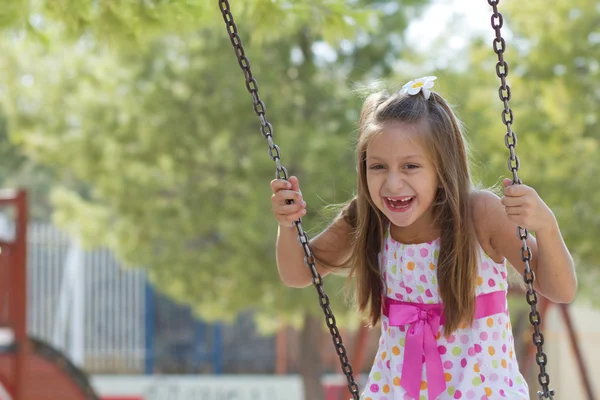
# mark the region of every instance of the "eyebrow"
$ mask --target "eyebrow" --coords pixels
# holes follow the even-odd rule
[[[417,159],[421,159],[425,158],[423,156],[419,154],[413,153],[414,154],[409,154],[404,156],[399,159],[403,160]],[[383,159],[379,157],[375,156],[370,156],[365,158],[366,161],[371,160],[376,160],[383,161]]]

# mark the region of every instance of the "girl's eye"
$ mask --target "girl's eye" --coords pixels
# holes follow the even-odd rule
[[[377,164],[370,166],[370,169],[375,170],[379,170],[384,168],[383,165]]]
[[[405,166],[405,168],[410,169],[414,169],[419,168],[419,166],[414,164],[409,164]]]

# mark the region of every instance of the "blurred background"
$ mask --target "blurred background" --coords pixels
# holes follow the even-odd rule
[[[337,400],[350,398],[314,289],[289,289],[278,280],[274,249],[277,225],[270,212],[270,183],[275,171],[221,15],[219,1],[151,0],[2,0],[0,11],[0,188],[0,301],[0,399],[27,400]],[[509,175],[492,40],[491,7],[484,0],[285,0],[237,0],[231,6],[285,165],[299,180],[310,210],[303,224],[313,236],[333,215],[324,206],[346,201],[355,189],[354,143],[363,90],[378,82],[395,91],[412,78],[436,74],[436,89],[454,105],[465,126],[471,148],[473,172],[482,186],[492,187]],[[512,98],[522,180],[535,188],[555,213],[576,263],[580,289],[575,302],[566,308],[540,301],[550,384],[559,398],[596,399],[599,395],[600,316],[597,291],[600,286],[600,179],[598,110],[600,97],[600,5],[592,0],[501,1]],[[343,295],[344,277],[329,277],[324,281],[358,382],[363,385],[376,350],[378,329],[367,330]],[[533,356],[528,306],[516,275],[510,300],[518,360],[536,398],[538,369]]]

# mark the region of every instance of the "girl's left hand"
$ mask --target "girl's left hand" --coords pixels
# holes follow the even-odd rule
[[[538,232],[556,226],[556,220],[554,214],[539,196],[533,188],[523,184],[512,185],[512,179],[505,178],[503,182],[504,186],[504,196],[501,201],[505,208],[509,220],[522,227],[534,232]]]

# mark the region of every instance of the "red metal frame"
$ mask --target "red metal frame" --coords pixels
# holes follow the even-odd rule
[[[2,293],[8,306],[8,316],[3,322],[3,327],[11,329],[14,334],[15,354],[12,384],[5,388],[15,400],[23,400],[24,381],[27,359],[27,342],[28,344],[26,325],[27,316],[26,297],[26,242],[28,217],[26,192],[22,190],[16,191],[0,191],[0,206],[14,207],[16,212],[16,230],[14,240],[5,242],[0,241],[1,255],[2,259],[1,268],[5,269],[2,273],[9,277],[9,283],[6,293]]]
[[[576,359],[582,380],[588,396],[588,400],[596,400],[596,397],[593,392],[589,376],[585,367],[581,351],[579,347],[578,340],[576,334],[569,311],[568,305],[564,304],[559,304],[559,308],[565,322],[569,335],[570,343],[573,351],[576,357]]]
[[[583,357],[579,345],[576,332],[573,325],[571,316],[568,304],[555,304],[540,296],[540,313],[542,324],[542,331],[544,321],[549,309],[553,306],[558,307],[569,336],[569,340],[579,371],[581,380],[588,400],[595,400],[597,399],[592,388],[589,375],[584,363]],[[531,344],[524,364],[526,372],[530,372],[532,368],[535,358],[536,348]],[[553,361],[550,360],[547,362],[551,363]]]
[[[12,191],[0,190],[0,207],[11,207],[15,212],[15,237],[0,242],[1,251],[0,256],[0,327],[10,329],[13,334],[13,341],[7,349],[0,354],[0,365],[2,369],[0,376],[0,382],[14,400],[39,400],[43,394],[43,398],[70,400],[98,399],[84,374],[73,366],[65,367],[68,361],[63,360],[64,356],[54,349],[50,353],[53,357],[48,357],[48,351],[42,348],[48,345],[27,336],[27,235],[28,215],[27,194],[24,190]]]

